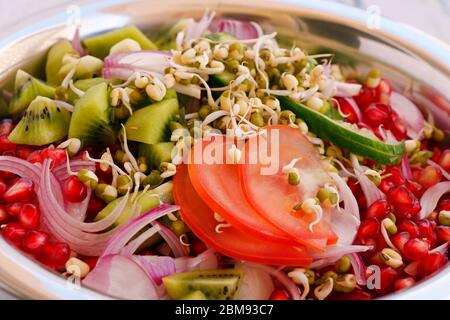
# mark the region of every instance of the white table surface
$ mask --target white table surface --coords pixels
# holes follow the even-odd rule
[[[365,10],[370,6],[377,6],[381,15],[398,22],[409,24],[430,34],[440,39],[448,44],[450,44],[450,11],[450,0],[327,0],[343,3],[361,8]],[[30,15],[37,14],[47,8],[66,4],[68,6],[78,1],[58,0],[47,0],[43,1],[29,0],[16,0],[12,1],[4,0],[0,0],[0,28],[4,26],[9,26],[19,21],[23,22],[24,18]],[[13,298],[0,289],[0,299],[10,299]]]

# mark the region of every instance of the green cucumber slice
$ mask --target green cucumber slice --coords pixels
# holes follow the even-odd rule
[[[150,145],[148,144],[140,144],[139,149],[139,156],[145,158],[148,166],[152,168],[158,168],[162,162],[171,162],[171,153],[175,145],[173,142],[161,142]]]
[[[110,50],[112,46],[121,41],[128,38],[134,40],[139,43],[143,50],[156,50],[157,48],[155,44],[149,39],[135,26],[131,25],[120,29],[105,33],[85,39],[83,42],[85,46],[88,50],[90,54],[102,59],[108,55]]]
[[[172,121],[179,112],[178,99],[167,99],[143,108],[136,111],[130,116],[125,125],[127,133],[127,138],[132,141],[143,142],[141,143],[152,144],[168,140],[170,133],[169,126],[171,119]]]
[[[331,141],[338,146],[347,149],[353,153],[370,159],[382,164],[395,164],[399,163],[405,151],[405,146],[403,142],[396,144],[388,144],[381,141],[374,136],[369,136],[357,128],[354,128],[341,121],[336,121],[323,114],[309,108],[286,97],[278,97],[282,108],[290,110],[306,122],[311,132],[315,133],[320,138]]]

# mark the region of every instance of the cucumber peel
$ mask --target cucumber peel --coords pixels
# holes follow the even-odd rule
[[[405,145],[403,142],[396,144],[389,144],[382,141],[375,137],[370,136],[358,129],[350,126],[343,122],[333,120],[325,115],[311,109],[300,103],[294,101],[287,97],[278,96],[278,99],[283,109],[289,110],[293,112],[307,124],[311,132],[315,133],[320,138],[330,141],[339,147],[348,149],[352,153],[356,154],[375,161],[381,164],[398,164],[405,152]]]

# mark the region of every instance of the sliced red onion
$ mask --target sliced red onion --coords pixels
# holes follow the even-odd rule
[[[81,27],[77,26],[71,43],[73,48],[78,52],[80,56],[82,56],[86,55],[86,51],[83,47],[81,42],[80,33],[80,28]]]
[[[168,256],[145,256],[135,255],[130,257],[146,272],[147,276],[153,280],[157,285],[161,285],[162,281],[162,278],[177,273],[175,263],[173,258]]]
[[[407,135],[412,139],[416,139],[422,131],[424,127],[424,118],[419,108],[410,100],[404,96],[396,92],[392,92],[390,98],[390,103],[393,110],[401,117],[405,124],[407,128]]]
[[[243,272],[242,282],[241,286],[237,300],[267,300],[270,296],[274,289],[274,285],[271,276],[267,271],[260,268],[255,268],[244,263],[238,266]]]
[[[448,180],[450,180],[450,175],[443,167],[431,160],[428,160],[427,163],[432,166],[437,168],[441,171],[443,176]]]
[[[358,253],[367,251],[371,249],[373,247],[362,245],[335,245],[331,246],[328,246],[325,252],[321,252],[319,253],[317,252],[311,253],[312,258],[316,260],[317,259],[336,259],[333,261],[336,261],[342,257],[342,256],[347,255],[353,253]]]
[[[21,177],[26,177],[31,179],[34,183],[36,188],[38,187],[40,178],[40,171],[38,166],[19,158],[10,156],[0,156],[0,171],[5,171],[13,173]]]
[[[164,74],[165,70],[169,66],[167,58],[169,57],[170,53],[167,51],[155,51],[146,50],[140,51],[124,52],[107,56],[104,61],[106,69],[111,68],[115,68],[138,69],[145,71],[158,73],[160,74]]]
[[[64,207],[68,214],[78,221],[84,221],[86,217],[87,210],[92,193],[92,189],[88,188],[86,198],[82,201],[78,203],[71,202],[67,201],[64,202]]]
[[[358,203],[356,199],[351,190],[347,184],[337,173],[332,172],[328,174],[333,178],[333,179],[338,187],[340,195],[340,198],[343,199],[345,212],[346,212],[352,215],[359,221],[360,221],[360,216]],[[339,214],[339,212],[336,213]]]
[[[118,67],[104,67],[102,70],[102,77],[106,79],[115,79],[128,80],[135,72],[132,68]]]
[[[430,92],[421,93],[417,92],[412,92],[412,97],[417,103],[426,108],[426,110],[430,111],[433,116],[435,122],[438,127],[445,131],[450,132],[450,108],[446,102],[440,100],[436,101],[436,94],[430,91]],[[426,96],[422,95],[425,94]],[[435,97],[435,99],[432,98]]]
[[[407,274],[411,276],[417,276],[418,274],[418,268],[419,262],[417,261],[415,261],[410,263],[404,268],[404,272]]]
[[[174,258],[167,256],[147,256],[133,255],[132,259],[141,266],[152,280],[157,284],[161,284],[161,279],[172,274],[186,272],[186,271],[201,270],[216,269],[218,266],[218,261],[216,253],[213,250],[209,249],[195,257],[186,257]]]
[[[224,32],[228,33],[241,40],[256,39],[262,36],[261,29],[257,27],[257,24],[253,22],[222,18],[215,21],[211,24],[211,32]]]
[[[301,298],[299,289],[293,281],[283,272],[272,267],[264,265],[251,263],[245,263],[245,264],[254,268],[262,270],[268,273],[269,274],[281,283],[289,293],[293,301],[294,300],[300,300]]]
[[[159,225],[155,225],[154,227],[150,228],[142,233],[135,239],[129,242],[120,252],[120,254],[125,255],[133,255],[139,248],[146,241],[161,230]]]
[[[343,82],[336,82],[336,89],[337,91],[335,95],[337,97],[350,97],[358,95],[360,90],[362,86],[360,84]]]
[[[439,253],[443,255],[446,255],[448,251],[450,245],[450,241],[447,241],[447,242],[431,250],[430,253]]]
[[[164,239],[171,249],[175,257],[182,257],[187,255],[187,248],[183,246],[178,236],[170,229],[161,224],[162,223],[155,222],[155,225],[159,225],[160,229],[160,234],[163,239]]]
[[[109,295],[116,298],[124,299],[147,300],[152,300],[160,298],[156,287],[140,266],[134,262],[131,258],[119,255],[109,255],[99,260],[95,268],[82,280],[82,284],[93,289]]]
[[[118,254],[127,243],[142,229],[153,222],[169,213],[174,211],[179,210],[179,207],[173,205],[163,204],[158,207],[153,209],[146,213],[136,218],[120,228],[108,242],[101,255],[103,257],[112,254]]]
[[[333,232],[338,236],[337,244],[345,246],[352,244],[355,238],[360,224],[360,220],[350,213],[345,210],[341,209],[339,210],[337,209],[332,211],[331,216],[331,224]]]
[[[403,156],[401,163],[401,170],[403,177],[409,180],[412,180],[413,178],[411,169],[408,157],[406,154],[405,156]]]
[[[437,205],[440,198],[446,193],[450,192],[450,180],[445,182],[441,182],[427,189],[420,200],[421,210],[419,213],[419,218],[424,219],[434,211]]]
[[[357,284],[362,285],[366,285],[367,281],[366,276],[366,267],[364,262],[360,255],[357,253],[351,253],[347,255],[349,258],[351,262],[355,275],[357,283]]]
[[[209,15],[207,10],[202,17],[197,23],[194,19],[188,19],[186,28],[184,30],[184,41],[189,42],[193,40],[201,37],[205,34],[215,15],[214,11],[210,13]]]
[[[361,186],[363,192],[366,198],[367,202],[367,206],[369,206],[374,202],[381,199],[385,199],[385,194],[364,174],[364,170],[360,165],[356,156],[352,155],[351,158],[355,173],[357,176]]]
[[[78,159],[76,160],[70,160],[69,163],[70,167],[73,172],[77,172],[82,169],[86,169],[94,171],[95,169],[95,164],[94,162]],[[68,164],[64,163],[57,166],[53,169],[53,173],[58,180],[63,181],[69,178],[71,176],[70,175],[67,171],[67,165]]]

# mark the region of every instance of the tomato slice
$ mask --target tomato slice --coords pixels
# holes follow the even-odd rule
[[[227,228],[222,228],[223,232],[219,233],[214,231],[218,222],[214,219],[213,212],[197,194],[191,183],[186,165],[179,165],[174,180],[174,196],[175,202],[181,206],[180,212],[183,220],[196,235],[209,246],[221,253],[232,258],[260,263],[277,265],[304,266],[311,264],[312,259],[303,247],[284,244],[252,237],[232,226]]]
[[[315,215],[306,213],[301,210],[297,210],[293,208],[307,198],[315,197],[319,189],[332,180],[323,168],[320,161],[320,155],[314,146],[297,129],[282,125],[266,126],[267,132],[252,138],[246,143],[243,152],[244,163],[240,166],[240,177],[244,192],[252,206],[265,218],[279,228],[287,232],[298,241],[309,248],[324,251],[327,244],[333,244],[338,239],[331,229],[329,224],[330,216],[325,213],[319,223],[314,225],[311,232],[309,225],[316,219]],[[298,159],[294,166],[299,172],[301,183],[296,186],[290,185],[287,180],[287,174],[283,172],[283,167],[291,163],[293,159]]]
[[[294,244],[294,239],[261,216],[250,204],[247,200],[239,180],[238,165],[234,164],[226,164],[227,151],[232,147],[234,141],[227,141],[226,136],[213,136],[208,139],[204,139],[192,148],[190,160],[188,167],[189,176],[196,192],[209,207],[236,228],[255,237],[260,238]],[[209,150],[214,150],[223,155],[223,159],[217,159],[221,163],[205,163],[205,160],[195,164],[194,155]]]

